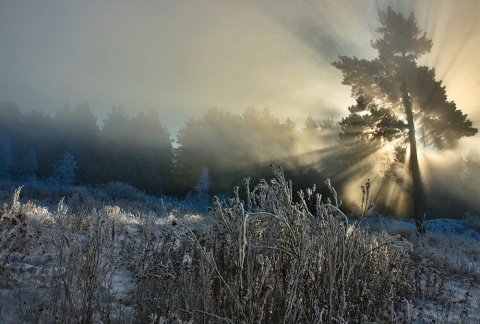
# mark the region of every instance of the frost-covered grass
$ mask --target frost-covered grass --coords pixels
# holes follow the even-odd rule
[[[242,188],[235,188],[232,199],[215,199],[210,212],[199,213],[191,205],[173,199],[149,197],[131,187],[117,183],[95,188],[78,187],[50,188],[39,183],[21,188],[3,185],[0,195],[3,208],[0,226],[0,323],[133,323],[172,323],[261,322],[270,323],[323,322],[440,323],[477,323],[480,316],[480,237],[477,218],[471,215],[463,220],[434,220],[426,222],[427,234],[419,238],[412,223],[393,221],[384,218],[348,219],[344,216],[333,186],[330,198],[316,196],[314,188],[305,190],[297,199],[280,168],[273,167],[274,179],[251,186],[247,178]],[[363,189],[365,195],[360,218],[369,215],[368,183]]]

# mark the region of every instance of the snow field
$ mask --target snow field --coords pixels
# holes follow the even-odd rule
[[[377,218],[364,219],[354,235],[347,236],[338,218],[315,224],[323,230],[310,236],[302,230],[307,228],[304,222],[296,223],[291,217],[301,209],[287,208],[291,203],[282,191],[285,187],[270,184],[261,191],[273,214],[250,213],[239,206],[236,197],[219,205],[210,213],[190,213],[176,201],[164,203],[161,208],[149,208],[150,201],[138,204],[124,200],[110,201],[66,198],[57,204],[7,199],[0,227],[0,320],[5,323],[70,323],[74,322],[125,323],[247,322],[254,320],[266,322],[283,317],[288,322],[309,318],[326,321],[333,318],[340,321],[428,323],[477,323],[480,316],[480,236],[475,216],[465,220],[438,219],[426,222],[428,233],[423,237],[416,237],[413,223]],[[377,305],[348,298],[358,292],[369,298],[378,298]],[[25,223],[13,225],[10,212],[15,211],[27,216]],[[273,302],[284,301],[278,306],[285,311],[280,313]]]

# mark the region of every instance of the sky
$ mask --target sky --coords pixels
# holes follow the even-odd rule
[[[0,0],[0,101],[13,100],[25,111],[38,110],[53,111],[67,103],[74,105],[87,101],[101,122],[112,107],[122,106],[133,115],[142,110],[156,109],[173,136],[189,117],[200,117],[212,107],[239,114],[247,107],[268,108],[282,120],[290,117],[300,128],[309,114],[318,119],[327,117],[340,118],[348,114],[347,107],[354,102],[350,95],[350,88],[341,84],[342,74],[330,64],[340,55],[371,59],[377,56],[369,41],[378,38],[378,9],[385,10],[389,6],[407,16],[413,11],[419,26],[433,42],[432,52],[421,59],[420,63],[436,69],[437,79],[443,80],[449,98],[480,128],[480,103],[477,97],[480,89],[480,0],[298,0],[235,1],[231,0],[101,0],[30,0],[18,1]],[[480,135],[462,142],[464,147],[480,147]]]

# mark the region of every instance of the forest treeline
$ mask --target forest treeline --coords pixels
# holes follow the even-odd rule
[[[59,108],[52,115],[41,111],[23,111],[12,101],[0,102],[0,179],[22,180],[35,178],[81,185],[95,185],[116,181],[129,184],[151,195],[172,195],[183,197],[194,190],[202,170],[208,169],[211,180],[211,193],[227,193],[246,176],[255,179],[270,177],[270,163],[282,165],[286,175],[298,189],[321,184],[327,177],[332,179],[340,191],[352,175],[348,171],[350,162],[341,158],[343,150],[338,142],[339,124],[329,118],[319,119],[307,115],[304,125],[298,126],[289,119],[281,121],[267,109],[246,108],[241,114],[227,113],[219,109],[212,108],[199,118],[190,118],[175,136],[177,145],[173,145],[173,137],[161,120],[161,116],[156,111],[143,111],[130,117],[124,108],[112,108],[103,121],[99,122],[87,103]],[[448,168],[449,172],[438,171],[443,177],[432,177],[430,181],[436,189],[428,201],[431,210],[458,212],[458,207],[462,210],[480,210],[475,198],[479,193],[480,159],[476,151],[443,168]],[[456,186],[460,195],[452,196],[451,189]],[[450,201],[448,206],[441,207],[440,203]]]
[[[44,179],[59,180],[59,164],[69,156],[75,164],[75,179],[68,179],[76,184],[92,185],[114,181],[124,182],[153,195],[163,194],[184,195],[193,189],[203,168],[208,168],[212,183],[212,192],[222,192],[231,191],[233,185],[247,176],[257,177],[270,175],[269,164],[284,162],[293,166],[296,155],[319,148],[334,145],[338,131],[331,118],[317,124],[310,115],[303,130],[299,130],[291,120],[282,122],[267,109],[247,108],[240,116],[212,108],[200,119],[190,118],[178,132],[176,140],[179,145],[173,145],[174,139],[156,111],[143,111],[134,116],[129,116],[124,108],[112,108],[100,123],[86,102],[72,107],[68,104],[51,114],[40,111],[23,112],[13,101],[0,102],[0,150],[2,154],[0,165],[0,176],[4,179],[18,179],[33,177]]]

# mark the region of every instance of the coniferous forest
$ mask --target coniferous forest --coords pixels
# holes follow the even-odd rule
[[[377,179],[379,188],[394,185],[399,188],[407,187],[408,176],[390,176],[385,170],[392,169],[388,162],[374,155],[363,157],[363,163],[352,162],[349,151],[339,143],[339,134],[342,130],[339,123],[329,118],[306,116],[304,125],[297,125],[290,119],[282,121],[271,113],[269,109],[246,108],[241,114],[227,113],[220,109],[212,108],[201,117],[188,119],[177,134],[171,134],[156,111],[144,111],[132,116],[123,108],[112,108],[104,120],[99,120],[87,102],[72,106],[67,104],[52,114],[42,111],[28,110],[11,101],[0,102],[0,177],[5,180],[25,181],[33,179],[74,185],[95,186],[116,182],[124,183],[154,196],[168,195],[182,198],[195,192],[195,187],[203,170],[207,170],[210,183],[209,194],[228,194],[233,186],[247,176],[253,179],[268,178],[271,163],[282,165],[287,176],[300,188],[322,183],[328,176],[343,190],[348,189],[354,176],[372,177]],[[479,195],[479,187],[476,178],[469,175],[477,174],[480,167],[479,152],[472,151],[441,166],[431,166],[430,173],[435,176],[428,178],[426,187],[435,187],[434,194],[426,193],[425,203],[427,212],[437,215],[461,216],[466,211],[475,212],[479,210],[478,202],[473,198]],[[376,198],[376,204],[383,212],[398,215],[398,201],[389,201],[379,189]],[[346,208],[354,208],[349,201],[344,201]]]

